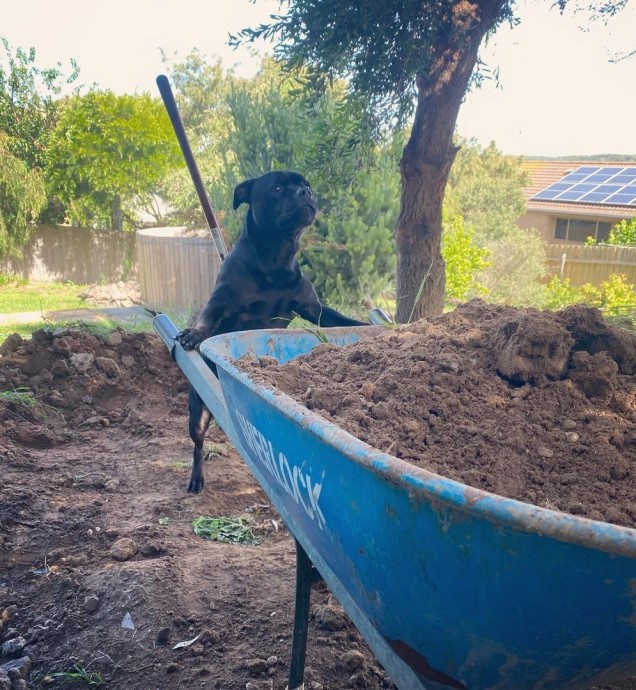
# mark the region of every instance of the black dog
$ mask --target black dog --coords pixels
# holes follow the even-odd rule
[[[243,230],[235,246],[223,263],[212,295],[200,315],[196,327],[185,329],[176,338],[185,349],[195,349],[206,338],[223,333],[266,328],[285,328],[296,314],[321,327],[368,325],[345,316],[321,303],[310,281],[304,277],[296,259],[303,230],[313,222],[316,214],[316,207],[310,186],[301,174],[288,171],[275,171],[239,184],[234,191],[233,207],[235,211],[243,202],[249,204]],[[189,432],[194,443],[193,466],[187,492],[200,492],[204,485],[202,454],[204,436],[212,416],[192,386],[189,395]]]

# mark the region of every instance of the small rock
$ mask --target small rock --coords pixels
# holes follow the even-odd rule
[[[277,657],[273,655],[267,658],[267,666],[271,668],[272,667],[276,666],[278,662],[278,657]]]
[[[8,676],[0,676],[0,690],[11,690],[11,681]]]
[[[257,676],[267,671],[268,665],[264,659],[257,658],[246,661],[246,667],[250,675]]]
[[[180,669],[179,665],[175,662],[170,662],[166,667],[166,672],[170,674],[171,673],[175,673],[179,671]]]
[[[72,353],[69,358],[71,365],[80,373],[85,373],[89,370],[93,363],[95,358],[91,353]]]
[[[97,366],[105,373],[107,377],[112,378],[116,378],[119,374],[119,368],[117,364],[113,359],[105,357],[97,357],[96,362]]]
[[[153,542],[146,542],[141,546],[140,551],[141,554],[146,557],[155,557],[161,554],[162,548],[157,544]]]
[[[571,431],[569,431],[565,433],[565,437],[567,441],[571,443],[575,443],[579,441],[580,440],[580,436],[577,432]]]
[[[54,376],[61,377],[68,376],[69,372],[69,366],[65,360],[58,360],[51,366],[51,371]]]
[[[136,555],[139,549],[137,544],[132,539],[124,537],[115,542],[112,546],[110,551],[111,555],[115,560],[122,561],[127,561]]]
[[[113,478],[105,481],[104,486],[104,490],[108,492],[114,492],[119,488],[120,482],[118,479]],[[117,537],[117,534],[113,535]]]
[[[201,634],[199,641],[203,644],[217,645],[220,642],[221,638],[220,634],[214,630],[204,630]]]
[[[571,431],[575,429],[577,425],[577,423],[573,420],[569,419],[565,419],[562,423],[562,427],[564,431]]]
[[[135,359],[131,356],[127,355],[123,355],[121,359],[121,364],[128,368],[131,368],[135,366]]]
[[[346,671],[353,672],[363,668],[365,663],[364,656],[359,652],[355,650],[351,650],[341,655],[339,660]]]
[[[9,620],[17,613],[18,609],[17,605],[10,605],[3,610],[2,615],[2,620],[6,622]]]
[[[374,391],[375,393],[375,387],[373,383],[369,382],[362,383],[361,391],[362,395],[369,401],[373,401]]]
[[[164,645],[168,644],[170,638],[172,633],[171,627],[163,627],[157,634],[155,641],[156,645]]]
[[[269,680],[250,681],[245,685],[246,690],[273,690],[273,682],[270,678]]]
[[[28,656],[23,656],[23,657],[10,661],[4,664],[0,665],[0,676],[6,674],[10,679],[26,678],[32,666],[32,659]]]
[[[16,351],[24,342],[23,338],[17,333],[11,333],[4,341],[0,346],[0,353],[5,354],[11,353]]]
[[[98,597],[94,595],[90,595],[85,598],[83,603],[83,607],[86,612],[90,614],[94,613],[99,609],[100,601]]]
[[[4,642],[0,648],[0,656],[19,656],[24,648],[26,644],[26,640],[21,636],[20,636]]]
[[[554,452],[550,449],[546,447],[540,445],[537,449],[537,453],[540,457],[548,459],[553,457],[554,456]]]
[[[606,522],[615,523],[619,522],[621,518],[621,513],[615,506],[609,506],[605,511],[604,518]]]
[[[203,656],[205,649],[203,645],[201,644],[193,644],[191,648],[191,654],[194,656]]]
[[[333,631],[341,630],[346,627],[346,618],[344,613],[338,608],[328,604],[324,605],[316,604],[311,609],[311,614],[319,628],[326,630]]]
[[[107,343],[112,346],[116,346],[121,345],[123,341],[121,333],[117,331],[111,331],[106,338]]]

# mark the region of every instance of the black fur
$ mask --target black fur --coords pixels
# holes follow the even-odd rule
[[[196,327],[185,329],[176,338],[185,349],[196,349],[205,338],[224,333],[265,328],[285,328],[296,314],[321,327],[368,325],[345,316],[321,303],[310,281],[303,275],[296,259],[302,233],[315,219],[316,207],[310,187],[302,175],[289,171],[275,171],[239,184],[235,189],[233,204],[235,210],[243,203],[249,204],[243,229],[238,241],[223,263],[212,295],[199,316]],[[188,487],[188,492],[200,492],[204,485],[202,452],[204,437],[212,416],[195,390],[191,386],[189,397],[189,430],[194,446],[192,473]]]

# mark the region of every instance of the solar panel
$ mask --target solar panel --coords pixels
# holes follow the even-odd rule
[[[567,174],[557,182],[545,188],[533,196],[531,200],[585,203],[607,205],[636,206],[636,166],[630,167],[606,166],[582,166]]]

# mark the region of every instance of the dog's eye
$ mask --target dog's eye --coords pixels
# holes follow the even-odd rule
[[[280,193],[283,189],[284,188],[280,185],[274,185],[271,189],[272,192],[276,193]]]

